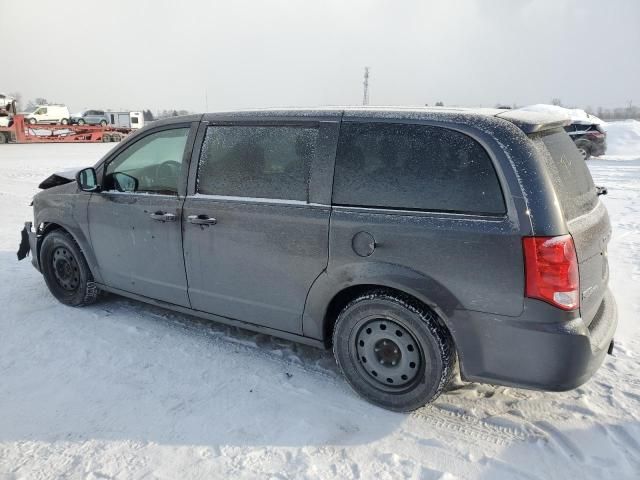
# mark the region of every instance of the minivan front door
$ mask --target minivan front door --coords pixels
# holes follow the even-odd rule
[[[182,166],[189,154],[187,146],[190,129],[188,124],[178,128],[167,128],[147,134],[108,160],[104,166],[102,192],[92,195],[89,204],[88,218],[91,241],[103,281],[108,286],[147,297],[183,306],[189,306],[182,248],[181,223],[181,210],[184,199],[181,193],[183,179]]]
[[[330,207],[309,196],[309,178],[319,179],[310,173],[311,165],[320,161],[327,142],[319,141],[319,125],[284,125],[213,125],[208,127],[202,146],[197,176],[190,187],[192,194],[187,196],[183,211],[185,263],[188,277],[190,300],[194,309],[262,326],[298,334],[302,333],[302,315],[307,294],[313,282],[326,267],[328,258],[328,235]],[[325,184],[330,188],[330,176]]]

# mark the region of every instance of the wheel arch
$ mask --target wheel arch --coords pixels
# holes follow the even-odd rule
[[[432,278],[400,265],[367,263],[354,266],[345,266],[342,271],[331,275],[325,272],[314,282],[307,297],[303,318],[303,335],[323,341],[327,348],[331,347],[333,327],[339,313],[351,300],[368,291],[381,289],[406,296],[417,303],[435,312],[456,344],[455,324],[450,320],[455,311],[459,311],[460,303],[451,292]]]
[[[40,221],[36,226],[37,241],[36,243],[37,251],[36,253],[39,265],[42,265],[40,256],[42,243],[45,237],[53,231],[60,230],[70,235],[79,248],[81,252],[84,256],[91,273],[96,281],[100,281],[99,272],[95,258],[90,247],[89,241],[79,229],[70,228],[67,224],[58,220]]]

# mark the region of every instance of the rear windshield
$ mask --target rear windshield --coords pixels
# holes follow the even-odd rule
[[[552,180],[565,217],[568,221],[592,210],[597,204],[596,190],[588,167],[570,137],[562,130],[554,130],[547,133],[539,134],[532,137],[536,145],[541,151]]]

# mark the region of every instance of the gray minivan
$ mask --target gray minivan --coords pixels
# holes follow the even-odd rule
[[[595,372],[612,346],[616,323],[615,303],[608,289],[607,245],[611,232],[607,211],[598,196],[607,190],[595,186],[582,157],[564,130],[565,120],[533,112],[469,109],[336,108],[328,109],[261,110],[206,114],[162,120],[133,134],[91,168],[52,175],[39,186],[45,190],[34,196],[34,222],[26,223],[19,258],[32,251],[32,263],[41,272],[52,294],[66,305],[81,306],[95,301],[99,291],[110,292],[201,317],[332,349],[347,380],[360,395],[377,405],[400,412],[415,409],[439,396],[459,364],[462,379],[543,390],[567,390],[582,384]]]

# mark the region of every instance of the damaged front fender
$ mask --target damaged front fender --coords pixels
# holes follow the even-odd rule
[[[75,181],[76,175],[81,169],[71,169],[54,173],[48,177],[39,184],[39,189],[48,189],[53,187],[70,183]]]

